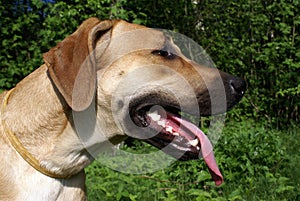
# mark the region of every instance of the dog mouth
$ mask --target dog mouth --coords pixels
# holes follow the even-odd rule
[[[189,119],[183,118],[180,114],[180,110],[175,107],[165,107],[150,105],[146,106],[140,107],[131,110],[130,115],[135,124],[141,127],[146,127],[150,130],[152,135],[142,140],[160,149],[169,155],[183,161],[203,158],[215,183],[217,186],[221,185],[223,181],[223,177],[215,160],[212,144],[204,133],[194,124]]]

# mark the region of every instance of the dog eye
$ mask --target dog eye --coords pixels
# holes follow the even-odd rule
[[[168,51],[162,50],[155,50],[151,53],[155,55],[156,55],[169,59],[173,59],[177,56],[176,55]]]

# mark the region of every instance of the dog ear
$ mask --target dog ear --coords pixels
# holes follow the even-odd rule
[[[84,111],[91,103],[95,95],[96,87],[96,70],[95,47],[99,39],[112,28],[114,21],[107,20],[105,21],[101,21],[96,18],[90,18],[82,23],[78,29],[71,35],[66,38],[48,52],[43,55],[44,61],[47,66],[50,77],[57,88],[71,108],[76,111]]]

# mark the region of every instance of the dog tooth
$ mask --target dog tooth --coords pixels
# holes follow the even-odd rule
[[[167,132],[173,133],[173,128],[171,126],[167,126],[166,129]]]
[[[178,136],[180,136],[179,133],[175,132],[174,131],[173,135]]]
[[[197,145],[196,148],[199,152],[200,148],[199,145],[198,147]]]
[[[152,120],[157,122],[158,121],[159,121],[161,117],[158,113],[159,112],[155,111],[147,114]]]
[[[191,140],[190,139],[189,144],[193,146],[197,146],[199,142],[198,139],[193,139],[195,140]]]
[[[167,126],[166,125],[166,122],[164,120],[160,120],[156,123],[159,125],[163,127]]]

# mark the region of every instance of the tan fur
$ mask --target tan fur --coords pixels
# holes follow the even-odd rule
[[[144,83],[149,81],[149,86],[163,85],[172,89],[179,94],[179,100],[190,104],[189,95],[184,85],[178,82],[178,78],[172,72],[180,74],[197,93],[207,90],[206,86],[212,85],[220,75],[217,70],[199,66],[198,72],[193,68],[197,65],[183,56],[175,60],[167,60],[151,54],[153,50],[162,48],[166,40],[162,33],[139,25],[135,25],[122,21],[100,21],[94,17],[84,22],[78,30],[44,55],[44,64],[16,85],[14,90],[9,97],[8,103],[0,117],[7,123],[9,128],[18,138],[26,149],[39,160],[43,167],[54,173],[61,175],[74,175],[68,179],[56,179],[48,177],[37,171],[21,158],[7,139],[5,130],[0,125],[0,201],[21,201],[86,200],[84,183],[85,179],[83,169],[94,160],[85,148],[97,149],[110,145],[109,140],[116,144],[126,139],[125,125],[121,122],[124,114],[120,111],[116,111],[116,118],[112,115],[113,99],[120,100],[124,105],[128,104],[126,97],[130,97],[137,86],[144,86],[141,91],[149,89]],[[92,110],[95,106],[97,112],[96,122],[103,136],[88,147],[84,147],[76,132],[74,126],[73,112],[80,114],[84,111]],[[170,67],[170,69],[156,68],[161,65]],[[0,95],[1,104],[6,92]],[[121,121],[120,125],[116,125],[115,119]],[[76,95],[73,89],[75,88],[80,89]],[[114,91],[119,90],[115,98]],[[142,65],[143,70],[139,71]]]

